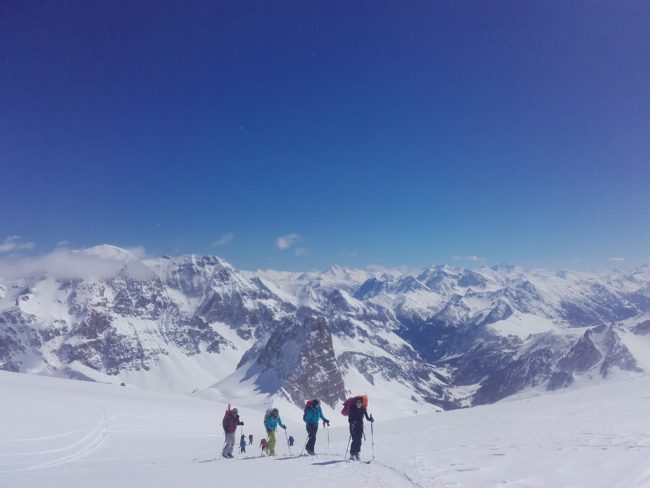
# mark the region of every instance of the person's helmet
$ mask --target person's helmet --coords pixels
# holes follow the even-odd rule
[[[319,405],[319,401],[318,399],[314,399],[311,404],[313,407],[317,407]]]
[[[233,414],[234,412],[235,414],[238,413],[238,409],[237,408],[234,408],[231,410]]]
[[[272,415],[274,416],[278,416],[279,414],[279,410],[276,408],[275,407],[272,411]]]

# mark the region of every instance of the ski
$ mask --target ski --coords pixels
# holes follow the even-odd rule
[[[198,463],[206,463],[218,461],[219,461],[225,458],[218,458],[214,457],[216,458],[198,459],[194,459],[193,462]]]
[[[301,454],[303,455],[298,454],[300,455],[287,456],[283,457],[278,457],[274,460],[278,461],[295,459],[304,458],[312,458],[316,457],[314,454],[314,456],[306,454]]]

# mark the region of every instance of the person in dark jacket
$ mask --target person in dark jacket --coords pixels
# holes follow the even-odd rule
[[[359,457],[364,429],[364,418],[370,422],[374,422],[372,415],[368,416],[367,410],[364,406],[362,397],[357,397],[353,405],[351,405],[348,414],[348,421],[350,425],[350,432],[352,441],[350,451],[350,459],[359,460]]]
[[[306,424],[306,428],[308,435],[308,440],[305,448],[307,453],[314,456],[314,451],[319,422],[321,420],[323,420],[324,425],[331,423],[324,416],[321,409],[319,401],[316,399],[312,401],[310,406],[305,409],[304,420]]]
[[[225,458],[233,458],[233,454],[232,454],[235,443],[235,436],[238,425],[244,426],[244,422],[240,420],[237,408],[235,408],[226,410],[226,412],[222,424],[224,429],[225,439],[222,455]]]
[[[293,436],[290,435],[288,439],[289,443],[289,447],[293,447],[295,441]]]
[[[249,434],[248,438],[249,440],[249,445],[252,445],[253,443],[253,434]]]

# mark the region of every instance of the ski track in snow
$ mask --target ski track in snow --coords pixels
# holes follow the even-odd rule
[[[375,460],[371,461],[376,464],[385,468],[391,472],[397,475],[404,480],[405,480],[412,486],[416,488],[424,488],[423,485],[416,482],[407,474],[399,469],[384,463],[375,459]]]
[[[82,433],[87,433],[88,430],[81,429],[79,430],[74,430],[45,436],[25,438],[10,438],[0,439],[0,443],[31,442],[37,442],[59,438],[66,437],[77,434]]]
[[[3,457],[16,456],[37,456],[45,454],[53,454],[62,453],[74,450],[72,453],[44,462],[19,469],[19,471],[29,471],[50,468],[77,461],[91,454],[103,444],[108,434],[108,421],[104,407],[100,405],[101,411],[101,420],[90,430],[82,437],[76,441],[55,449],[17,453],[6,455]],[[68,433],[59,434],[59,437],[63,435],[70,435],[69,431]],[[58,436],[48,436],[48,438],[54,438]],[[0,471],[4,473],[10,471]]]
[[[642,463],[618,484],[613,488],[646,488],[650,487],[650,460]]]

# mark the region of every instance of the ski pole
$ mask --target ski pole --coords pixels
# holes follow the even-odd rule
[[[348,450],[349,448],[352,434],[350,433],[349,439],[347,444],[345,453],[344,458],[345,459],[347,459]]]
[[[307,439],[300,453],[300,456],[302,456],[305,448],[306,448],[306,446],[309,440],[309,437],[307,437]]]
[[[374,437],[374,421],[375,420],[371,421],[371,434],[372,452],[372,457],[374,461],[375,456]],[[372,415],[371,418],[372,420]]]
[[[328,454],[330,451],[330,439],[329,428],[329,424],[327,424],[326,431],[327,431],[328,449]]]
[[[289,455],[292,456],[290,443],[289,442],[288,435],[285,428],[285,435],[287,442],[288,449],[289,451]]]

